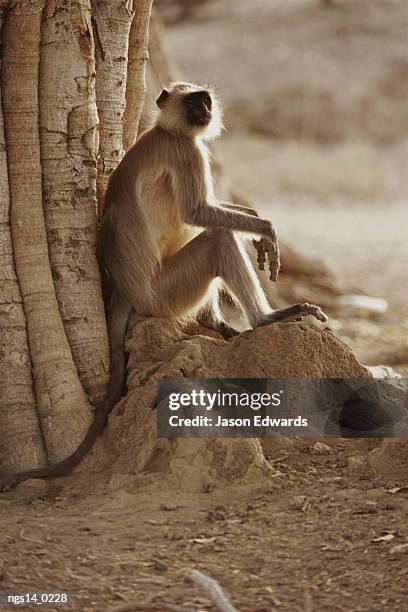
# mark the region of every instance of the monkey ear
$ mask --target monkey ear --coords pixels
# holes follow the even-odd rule
[[[163,89],[159,97],[157,98],[156,103],[160,109],[162,109],[164,105],[170,94],[169,93],[166,89]]]

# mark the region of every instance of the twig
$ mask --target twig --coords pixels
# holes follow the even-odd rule
[[[270,459],[268,459],[268,463],[270,464],[279,463],[283,461],[289,457],[289,454],[285,454],[276,458]]]
[[[136,610],[141,610],[145,612],[148,610],[168,610],[171,612],[196,612],[191,608],[187,608],[185,607],[159,601],[158,603],[150,602],[146,602],[142,603],[136,602],[129,602],[115,606],[107,611],[110,612],[132,612]]]
[[[219,583],[198,570],[192,570],[189,577],[197,584],[207,591],[211,598],[213,600],[220,612],[238,612],[227,599]]]
[[[19,537],[23,540],[34,544],[39,544],[44,545],[44,541],[42,541],[34,539],[29,538],[24,535],[24,528],[22,528],[19,533]]]
[[[70,577],[76,580],[88,582],[93,582],[98,581],[103,582],[107,582],[118,579],[126,580],[127,582],[136,583],[134,584],[143,583],[147,583],[161,585],[166,581],[162,578],[141,574],[140,576],[136,576],[123,574],[111,574],[108,576],[103,575],[91,576],[87,576],[78,574],[72,571],[68,568],[65,569],[65,574]]]

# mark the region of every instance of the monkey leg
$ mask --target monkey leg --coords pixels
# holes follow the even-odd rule
[[[248,255],[242,240],[232,232],[220,230],[220,234],[217,241],[218,254],[218,266],[217,273],[224,281],[228,288],[236,298],[241,305],[247,317],[249,324],[253,329],[264,321],[265,316],[271,313],[271,308],[267,300],[257,275]]]
[[[283,310],[273,311],[268,303],[252,264],[239,237],[235,237],[232,231],[217,228],[204,231],[164,262],[156,276],[152,281],[152,288],[157,300],[138,304],[136,309],[139,314],[168,317],[181,317],[192,313],[197,314],[202,306],[207,302],[212,281],[218,277],[222,278],[230,291],[234,294],[246,313],[250,326],[254,328],[276,322],[295,320],[311,314],[322,320],[327,319],[318,307],[307,304],[300,304]]]
[[[205,315],[201,315],[197,317],[198,321],[203,327],[217,331],[226,341],[239,334],[240,332],[235,329],[223,320],[218,320],[214,318]]]
[[[248,318],[251,327],[255,327],[264,322],[265,316],[272,312],[260,285],[258,278],[240,239],[235,237],[231,231],[219,228],[215,228],[201,233],[171,257],[164,261],[157,275],[152,281],[152,288],[156,297],[155,302],[141,304],[136,310],[141,314],[169,317],[179,317],[198,312],[208,300],[212,282],[216,277],[221,277],[229,289],[236,297]],[[229,336],[230,329],[226,327],[222,330]]]
[[[251,262],[240,239],[229,232],[225,232],[223,238],[224,246],[221,250],[222,257],[219,261],[221,268],[219,274],[225,281],[228,286],[238,299],[243,307],[253,328],[278,322],[286,322],[300,320],[305,316],[311,315],[323,322],[327,321],[327,316],[318,306],[306,303],[302,304],[296,304],[290,307],[279,310],[273,311],[267,301]],[[226,241],[229,247],[225,247]]]
[[[220,300],[220,287],[215,280],[210,290],[211,292],[211,296],[208,302],[200,310],[197,315],[197,320],[202,326],[216,331],[221,334],[224,339],[227,340],[239,334],[239,332],[226,323],[219,304]]]
[[[195,315],[209,302],[212,283],[216,277],[216,261],[213,236],[216,232],[204,231],[188,243],[176,253],[164,261],[151,283],[153,298],[147,298],[141,293],[135,296],[136,302],[134,306],[137,313],[143,315],[174,318],[178,318],[191,314]]]

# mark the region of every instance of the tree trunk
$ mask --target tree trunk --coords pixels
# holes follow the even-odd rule
[[[127,150],[133,145],[137,138],[139,122],[146,90],[145,70],[148,59],[148,43],[149,23],[151,11],[152,0],[135,0],[134,4],[135,12],[130,31],[129,40],[129,55],[127,71],[126,96],[126,104],[124,122],[124,134],[123,139],[124,149]]]
[[[96,256],[97,207],[96,188],[97,127],[98,121],[95,92],[95,65],[90,0],[79,0],[71,6],[63,0],[47,0],[42,23],[39,91],[41,155],[43,186],[43,201],[51,266],[60,311],[80,379],[87,393],[97,400],[104,396],[108,375],[108,345],[99,271]]]
[[[2,300],[0,304],[0,366],[1,380],[0,419],[1,470],[8,473],[45,464],[46,452],[53,463],[75,450],[87,429],[92,417],[85,391],[98,401],[105,392],[108,369],[108,346],[96,251],[97,225],[97,192],[102,199],[110,175],[123,155],[123,142],[126,80],[129,75],[127,139],[134,139],[143,99],[148,24],[152,0],[113,0],[83,0],[35,0],[8,2],[0,0],[0,15],[8,7],[4,32],[1,79],[3,95],[0,122],[0,186],[1,197],[0,226]],[[134,11],[132,61],[128,71],[129,33]],[[100,134],[100,147],[98,152],[98,127]]]
[[[38,103],[38,82],[41,16],[44,5],[43,1],[31,0],[13,3],[4,25],[2,78],[3,106],[8,162],[8,168],[11,202],[11,225],[16,271],[22,295],[27,324],[29,342],[34,372],[37,406],[48,452],[52,461],[63,458],[77,446],[89,424],[90,416],[86,396],[80,384],[58,307],[50,266],[43,212],[40,155]]]
[[[111,174],[122,158],[124,152],[123,145],[123,127],[126,99],[125,93],[126,89],[129,36],[130,27],[134,13],[132,0],[92,0],[92,13],[95,41],[96,71],[96,97],[99,116],[99,142],[97,192],[98,202],[101,204]]]
[[[33,467],[38,467],[45,464],[46,460],[43,441],[36,410],[25,317],[20,290],[15,272],[9,213],[10,203],[7,167],[7,157],[4,130],[2,107],[0,103],[0,433],[0,472],[8,474]],[[2,26],[4,13],[9,0],[0,0],[0,35]]]

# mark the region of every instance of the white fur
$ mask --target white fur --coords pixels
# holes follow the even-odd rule
[[[222,119],[222,109],[213,89],[207,86],[202,86],[184,82],[173,82],[169,88],[169,97],[165,102],[162,109],[157,113],[155,124],[167,130],[190,135],[194,135],[200,139],[205,140],[210,140],[219,136],[223,128]],[[206,126],[192,126],[187,123],[184,114],[183,106],[180,102],[182,97],[186,94],[204,90],[207,91],[211,97],[212,101],[212,117],[210,123]]]

